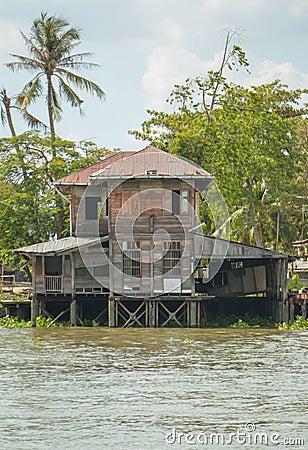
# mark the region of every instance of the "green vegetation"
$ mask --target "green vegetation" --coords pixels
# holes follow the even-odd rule
[[[306,285],[300,282],[300,278],[298,274],[294,274],[293,276],[292,274],[292,279],[290,282],[289,281],[287,286],[289,291],[296,290],[294,289],[299,290],[303,288]]]
[[[224,72],[237,68],[247,69],[248,63],[244,53],[238,45],[234,44],[235,34],[228,33],[222,61],[220,67],[196,78],[188,78],[184,84],[176,85],[167,101],[173,106],[173,112],[149,110],[149,119],[142,124],[142,131],[131,131],[137,138],[148,141],[162,149],[195,161],[214,176],[227,204],[231,219],[231,239],[263,247],[290,251],[292,242],[300,236],[302,224],[302,204],[307,195],[307,137],[308,129],[307,108],[304,104],[307,90],[296,89],[292,90],[278,80],[258,86],[245,87],[229,82]],[[213,213],[206,207],[202,207],[202,222],[206,224],[205,233],[210,234],[214,232]]]
[[[18,320],[18,318],[14,316],[5,316],[7,317],[0,318],[0,328],[31,328],[32,326],[32,321]],[[52,319],[39,316],[36,320],[36,327],[47,327],[52,320]]]
[[[245,87],[229,82],[226,74],[231,70],[248,70],[249,64],[244,51],[236,42],[236,33],[228,32],[220,66],[195,78],[187,78],[183,84],[175,85],[167,101],[172,107],[172,112],[148,110],[149,118],[142,125],[142,131],[130,131],[139,139],[146,140],[164,150],[192,160],[214,175],[229,210],[231,222],[231,239],[238,241],[289,252],[292,241],[297,240],[305,226],[302,215],[304,200],[308,196],[307,173],[307,142],[308,130],[307,107],[304,97],[308,90],[290,89],[278,80],[258,86]],[[90,93],[102,99],[105,93],[99,85],[74,72],[84,68],[89,69],[97,65],[86,61],[91,53],[73,53],[81,43],[80,29],[72,26],[64,19],[45,13],[33,21],[30,33],[21,35],[28,51],[27,56],[12,54],[14,61],[7,63],[7,67],[14,71],[25,70],[31,72],[33,77],[26,85],[16,90],[17,94],[10,96],[4,87],[0,92],[1,120],[10,128],[11,138],[0,138],[0,263],[16,268],[24,264],[11,249],[69,235],[69,202],[53,185],[55,180],[98,161],[111,152],[105,148],[99,148],[92,142],[77,143],[61,139],[56,133],[55,125],[62,117],[61,99],[67,101],[70,106],[80,109],[82,101],[78,91]],[[203,203],[200,209],[201,221],[207,234],[217,233],[217,225],[213,219],[213,212]],[[48,126],[29,112],[33,104],[43,98],[46,102],[45,114],[48,118]],[[25,129],[20,133],[15,129],[13,111],[17,111],[25,120]]]
[[[278,324],[278,330],[308,330],[308,320],[303,319],[302,316],[296,316],[296,320],[295,321],[291,321],[287,323]]]
[[[22,89],[16,97],[16,104],[22,112],[26,111],[30,104],[40,99],[46,85],[46,102],[47,106],[50,132],[54,141],[56,137],[55,122],[60,120],[62,111],[60,99],[64,99],[73,107],[81,108],[82,100],[72,86],[102,99],[105,95],[104,91],[94,82],[76,74],[76,70],[93,68],[99,65],[84,60],[93,55],[88,52],[73,54],[73,50],[81,44],[80,28],[71,27],[67,21],[61,18],[42,12],[39,18],[33,21],[29,37],[21,33],[28,51],[28,56],[11,54],[15,59],[15,61],[4,64],[13,71],[25,70],[35,75]],[[11,128],[12,136],[16,135],[15,130],[11,125],[10,111],[6,108],[7,120]],[[29,124],[34,126],[43,125],[35,119]],[[54,80],[58,85],[58,93],[55,85]]]
[[[75,72],[84,69],[91,69],[98,65],[87,61],[92,54],[88,52],[74,53],[75,49],[81,44],[81,29],[70,26],[66,20],[43,12],[33,22],[28,36],[21,32],[28,53],[26,56],[11,54],[14,60],[5,65],[14,72],[24,70],[30,72],[33,77],[17,94],[10,96],[4,87],[0,92],[1,122],[9,127],[12,138],[0,138],[0,196],[1,200],[0,223],[0,263],[17,268],[25,263],[11,252],[14,248],[48,240],[52,237],[66,237],[69,233],[69,202],[55,188],[52,182],[68,174],[88,166],[100,160],[110,152],[106,148],[100,149],[92,142],[83,140],[80,144],[62,139],[56,135],[55,123],[61,120],[63,111],[60,100],[66,100],[71,107],[80,108],[83,101],[77,91],[89,93],[101,99],[105,96],[104,91],[95,83]],[[42,120],[33,116],[29,111],[34,103],[41,101],[45,94],[46,106],[42,110],[42,115],[47,114],[49,125],[45,125]],[[23,117],[26,128],[20,135],[17,131],[14,122],[13,111],[17,111]],[[31,278],[28,267],[28,277]]]
[[[227,316],[223,315],[219,315],[214,317],[209,317],[207,321],[202,321],[201,326],[204,328],[246,328],[250,327],[257,328],[275,328],[276,324],[271,317],[267,318],[262,317],[258,315],[256,316],[252,316],[246,313],[241,317],[233,315]]]

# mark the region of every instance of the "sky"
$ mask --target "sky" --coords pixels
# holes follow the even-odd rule
[[[28,72],[13,73],[2,64],[13,60],[9,53],[25,55],[26,49],[19,30],[29,35],[32,21],[39,16],[42,10],[63,17],[72,25],[82,28],[82,43],[76,51],[90,51],[96,55],[90,60],[101,65],[93,71],[83,71],[82,75],[98,83],[106,93],[106,99],[102,101],[82,93],[84,115],[80,116],[78,109],[73,109],[67,104],[63,104],[63,121],[57,125],[57,133],[63,138],[78,141],[89,139],[101,147],[135,150],[145,147],[145,143],[128,134],[129,130],[141,128],[142,122],[148,118],[147,109],[168,110],[167,98],[175,83],[181,83],[188,77],[198,76],[218,67],[224,43],[226,29],[240,30],[240,45],[245,52],[250,63],[250,74],[243,71],[230,77],[245,86],[262,84],[279,79],[291,88],[308,88],[308,60],[307,56],[308,40],[308,0],[86,0],[10,0],[1,8],[0,25],[0,87],[6,87],[9,96],[15,95],[32,76]],[[46,107],[43,99],[33,110],[42,120],[46,120]],[[25,126],[15,118],[17,132],[24,132]],[[8,129],[1,126],[1,136],[9,135]]]

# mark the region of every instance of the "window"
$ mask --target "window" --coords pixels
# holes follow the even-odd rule
[[[183,214],[188,214],[188,210],[189,192],[188,190],[182,190],[181,193],[181,198],[180,213]]]
[[[140,249],[134,242],[125,242],[124,240],[122,248],[123,250],[122,257],[123,273],[130,276],[137,277],[141,277]]]
[[[101,198],[99,197],[86,197],[85,201],[86,219],[87,220],[97,220],[99,217],[100,212],[101,208]]]
[[[100,197],[86,197],[85,202],[85,212],[86,220],[99,220],[103,218],[101,217],[107,217],[108,215],[108,196],[105,200]]]
[[[172,193],[172,213],[176,215],[183,214],[188,214],[189,198],[189,191],[187,190],[173,190]]]
[[[41,274],[42,276],[42,256],[36,256],[36,275],[40,276]]]
[[[197,215],[199,215],[199,193],[197,192],[195,192],[195,205],[194,203],[195,213]]]
[[[71,264],[70,255],[65,255],[64,264],[64,275],[66,276],[70,276],[71,274]]]
[[[175,275],[180,275],[180,267],[176,267],[180,261],[181,257],[181,245],[180,241],[173,241],[171,242],[164,242],[163,248],[164,252],[163,263],[163,273],[166,273],[172,270],[172,274]]]
[[[172,193],[172,213],[175,215],[179,215],[180,213],[180,190],[173,190]]]

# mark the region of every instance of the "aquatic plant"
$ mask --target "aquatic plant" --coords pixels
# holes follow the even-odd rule
[[[296,316],[296,320],[292,321],[287,322],[289,323],[283,322],[285,323],[278,324],[278,330],[308,330],[308,320],[303,318],[302,316]]]
[[[24,319],[20,320],[16,319],[18,318],[14,316],[5,316],[7,317],[0,318],[0,327],[5,328],[28,328],[32,327],[32,322],[30,321],[25,321]]]
[[[228,327],[237,328],[246,328],[250,327],[257,328],[261,327],[268,328],[274,328],[276,325],[272,317],[253,316],[246,313],[242,316],[234,315],[226,316],[222,315],[214,317],[209,317],[208,320],[201,320],[201,326],[207,328],[230,328]]]
[[[5,328],[30,328],[32,327],[32,323],[31,321],[27,321],[23,319],[19,320],[16,316],[8,316],[0,318],[0,327]],[[47,318],[40,316],[39,315],[36,319],[36,327],[46,327],[52,322],[52,318]]]
[[[230,328],[249,328],[252,326],[250,325],[246,322],[241,319],[238,319],[238,321],[230,325]]]
[[[36,327],[47,327],[52,321],[52,319],[50,318],[46,318],[42,316],[38,316],[36,319]]]

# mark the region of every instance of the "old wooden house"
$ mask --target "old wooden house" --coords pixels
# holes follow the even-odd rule
[[[214,178],[204,170],[191,162],[150,146],[137,152],[118,152],[87,168],[56,181],[57,188],[71,200],[71,233],[70,237],[16,249],[18,253],[31,260],[33,268],[32,322],[41,313],[56,319],[68,315],[72,324],[83,324],[87,320],[101,321],[112,326],[199,326],[207,316],[207,308],[211,304],[214,310],[218,300],[231,304],[233,299],[246,298],[245,308],[249,303],[246,296],[256,296],[258,313],[263,308],[265,314],[286,315],[286,287],[287,255],[224,240],[202,235],[198,214],[200,199]]]

